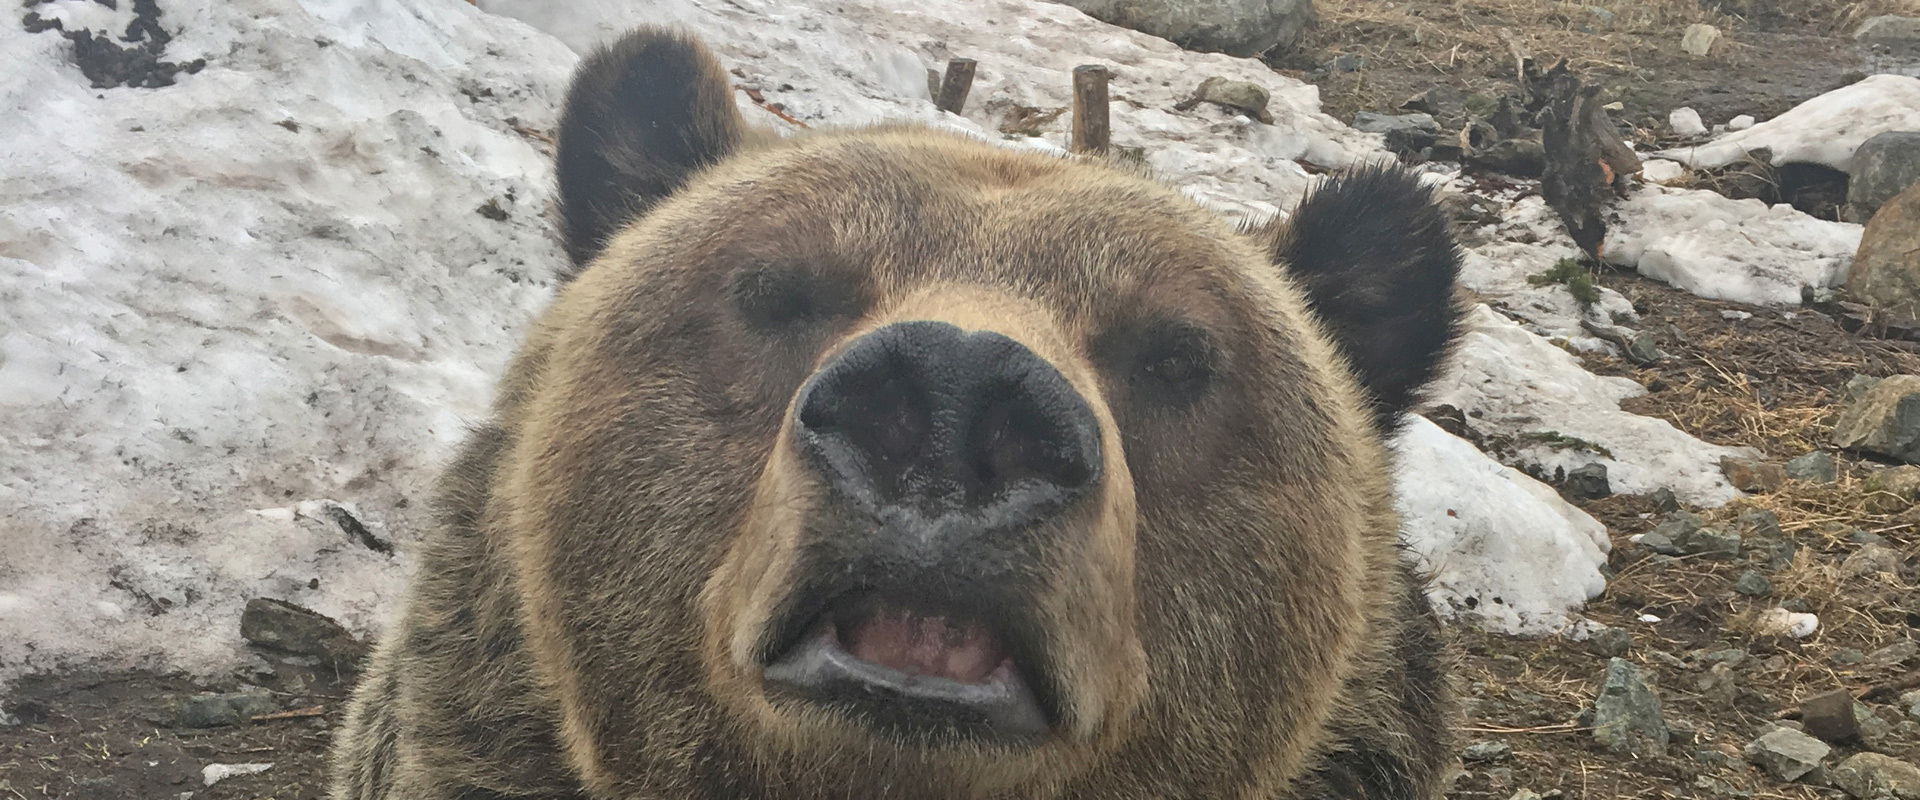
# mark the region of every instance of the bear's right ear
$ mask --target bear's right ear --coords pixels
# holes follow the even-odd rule
[[[585,58],[576,71],[560,121],[556,157],[562,235],[573,266],[562,278],[570,278],[594,258],[618,229],[681,187],[693,173],[724,159],[738,147],[745,135],[745,124],[735,107],[728,74],[705,46],[686,34],[645,26]]]

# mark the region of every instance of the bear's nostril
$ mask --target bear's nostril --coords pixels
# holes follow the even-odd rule
[[[1018,482],[1037,480],[1065,489],[1078,488],[1092,477],[1093,469],[1072,414],[1049,414],[1040,398],[1034,397],[1028,387],[998,387],[990,392],[972,431],[970,461],[978,490],[991,497]]]

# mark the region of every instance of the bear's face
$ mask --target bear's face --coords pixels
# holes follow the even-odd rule
[[[1135,753],[1166,759],[1178,769],[1284,774],[1310,750],[1378,603],[1368,597],[1397,525],[1368,400],[1302,298],[1272,262],[1287,238],[1240,235],[1164,186],[1101,165],[1016,152],[926,129],[884,128],[757,142],[740,125],[713,60],[687,41],[655,34],[585,64],[561,131],[561,178],[569,243],[583,267],[542,322],[502,397],[521,409],[501,504],[535,658],[560,702],[568,751],[591,785],[644,787],[666,752],[687,762],[731,758],[800,785],[915,787],[957,795],[1061,782]]]

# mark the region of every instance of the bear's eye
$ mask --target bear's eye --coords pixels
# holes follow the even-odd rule
[[[1138,364],[1142,376],[1167,389],[1189,395],[1198,393],[1212,375],[1214,357],[1211,343],[1204,332],[1182,325],[1163,328],[1152,337],[1148,346],[1143,349]]]
[[[847,293],[801,268],[783,265],[755,264],[741,271],[734,280],[732,293],[736,307],[750,326],[764,333],[777,333],[848,313],[852,302]]]

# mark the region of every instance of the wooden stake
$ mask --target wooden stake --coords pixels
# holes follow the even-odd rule
[[[949,61],[935,101],[936,107],[943,111],[960,115],[965,105],[975,73],[976,63],[974,59],[955,58]]]
[[[1072,114],[1072,152],[1095,154],[1107,152],[1110,144],[1108,94],[1109,70],[1102,65],[1083,65],[1073,69],[1074,98]]]

